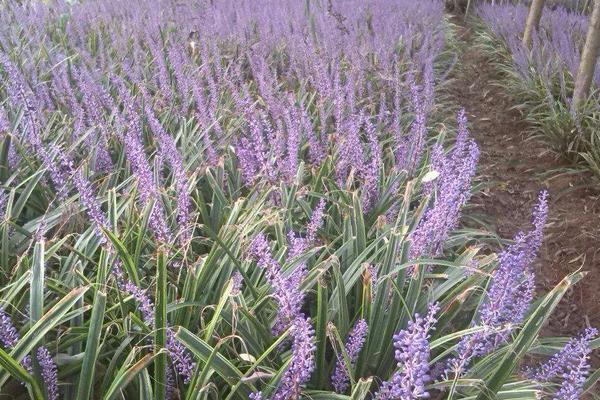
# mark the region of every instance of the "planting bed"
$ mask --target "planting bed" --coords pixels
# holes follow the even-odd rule
[[[513,109],[488,48],[495,40],[479,25],[450,24],[442,0],[171,0],[39,1],[0,1],[0,360],[0,395],[17,399],[297,400],[532,399],[574,400],[592,393],[600,375],[590,357],[598,347],[598,313],[597,194],[582,187],[592,181],[587,174],[573,173],[525,133],[533,122]]]
[[[545,291],[552,287],[566,274],[581,268],[589,274],[565,298],[545,329],[551,335],[570,335],[587,326],[600,326],[600,196],[592,173],[575,169],[550,151],[545,143],[530,137],[530,126],[522,114],[512,107],[514,103],[502,83],[502,76],[482,50],[476,45],[477,29],[482,28],[473,20],[455,16],[452,21],[456,24],[456,35],[460,47],[459,66],[452,76],[453,82],[450,90],[458,103],[463,104],[472,124],[472,132],[481,149],[479,168],[479,180],[483,189],[472,198],[473,213],[503,238],[510,237],[528,223],[529,216],[525,212],[535,201],[540,187],[546,188],[550,194],[549,213],[544,242],[535,265],[538,290]],[[596,366],[600,359],[596,354]]]

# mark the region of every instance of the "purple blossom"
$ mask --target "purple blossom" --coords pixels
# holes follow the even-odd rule
[[[12,63],[8,57],[4,52],[0,51],[0,64],[5,70],[7,77],[7,92],[12,101],[16,104],[21,104],[24,109],[24,118],[28,123],[25,139],[27,144],[32,147],[34,152],[41,147],[40,129],[41,124],[38,117],[36,104],[30,93],[27,89],[27,86],[23,77]]]
[[[219,97],[220,97],[217,79],[215,75],[220,79],[225,74],[219,63],[220,57],[219,51],[213,41],[213,47],[212,49],[215,57],[213,64],[215,71],[214,75],[207,64],[202,67],[203,74],[207,82],[210,95],[209,102],[209,113],[213,122],[214,128],[217,138],[221,138],[223,134],[222,128],[218,120],[217,115],[219,111],[218,104],[219,106]]]
[[[292,323],[290,327],[290,335],[293,339],[292,348],[292,356],[277,388],[270,400],[295,400],[299,398],[302,389],[305,383],[309,380],[314,368],[314,354],[315,350],[314,337],[314,330],[309,320],[303,317],[297,317]]]
[[[184,63],[183,56],[181,50],[177,47],[170,47],[167,51],[170,64],[173,70],[176,81],[177,87],[183,104],[189,92],[190,84],[184,71]]]
[[[48,170],[51,180],[57,191],[57,195],[60,200],[64,201],[68,193],[68,188],[67,183],[71,176],[71,172],[73,167],[71,160],[68,159],[64,151],[60,150],[57,145],[51,144],[49,152],[45,147],[40,146],[37,152],[37,154]]]
[[[4,311],[5,310],[0,309],[0,343],[4,348],[8,350],[13,348],[17,343],[19,339],[19,335],[17,331],[9,317]],[[31,363],[31,359],[29,355],[26,355],[21,361],[20,363],[27,371],[31,373],[32,368]]]
[[[317,205],[312,212],[310,220],[307,226],[307,230],[306,239],[310,244],[314,244],[316,241],[316,233],[323,223],[324,212],[326,203],[324,199],[320,199]]]
[[[462,121],[463,114],[459,112],[459,130],[457,143],[448,156],[444,156],[440,148],[433,149],[433,167],[439,169],[439,175],[434,186],[437,191],[432,207],[427,210],[423,218],[410,236],[411,244],[409,255],[411,259],[429,255],[434,256],[439,254],[450,231],[456,227],[460,216],[460,210],[469,199],[471,182],[476,170],[476,166],[479,155],[479,151],[475,142],[468,138],[468,132]],[[423,192],[427,194],[432,191],[434,187],[426,185]]]
[[[142,135],[142,127],[139,114],[136,112],[134,101],[124,87],[121,85],[119,93],[125,104],[126,113],[129,123],[124,140],[125,148],[125,152],[134,174],[138,180],[138,190],[140,198],[140,202],[144,207],[152,203],[152,208],[149,219],[149,225],[158,240],[165,243],[171,242],[171,234],[168,228],[158,189],[155,185],[152,172],[144,151],[141,141]]]
[[[287,178],[287,182],[290,183],[294,182],[298,168],[298,155],[301,138],[301,121],[297,110],[292,107],[290,111],[286,112],[285,118],[288,132],[287,137],[286,149],[287,157],[285,164],[285,174]]]
[[[174,140],[164,129],[158,120],[149,104],[147,96],[145,96],[145,105],[144,109],[149,125],[159,144],[159,155],[165,158],[169,164],[173,173],[174,185],[177,193],[176,198],[176,203],[177,221],[180,228],[178,238],[179,244],[184,245],[189,240],[191,235],[190,222],[190,214],[191,202],[188,193],[188,181],[182,158],[178,151]]]
[[[151,328],[155,328],[155,319],[154,321],[155,309],[152,302],[145,292],[132,282],[124,278],[123,273],[118,264],[113,267],[113,271],[117,279],[119,289],[133,297],[137,303],[141,313],[143,321]],[[184,379],[184,383],[188,383],[195,368],[195,364],[192,360],[188,352],[183,345],[174,338],[174,334],[171,328],[167,327],[167,335],[166,348],[178,374]]]
[[[75,173],[73,180],[73,184],[79,194],[79,198],[80,202],[85,208],[88,216],[93,223],[97,232],[97,236],[104,242],[104,236],[100,229],[110,229],[110,225],[101,209],[101,207],[95,196],[90,182],[85,178],[81,169]]]
[[[443,148],[440,144],[436,144],[432,146],[431,151],[429,171],[427,172],[433,173],[437,173],[438,177],[441,172],[446,170],[448,162]],[[424,197],[431,195],[435,190],[438,179],[437,178],[431,180],[427,182],[423,182],[421,189],[421,195]]]
[[[166,347],[177,372],[183,379],[186,384],[190,381],[195,369],[195,364],[192,360],[188,351],[180,342],[176,340],[172,329],[167,328],[167,334]]]
[[[379,171],[383,163],[381,151],[375,130],[375,126],[369,121],[365,119],[366,132],[370,154],[370,160],[363,173],[364,177],[364,183],[362,189],[362,201],[363,209],[366,213],[371,209],[373,205],[378,199]]]
[[[164,56],[163,50],[157,42],[152,36],[149,29],[146,34],[146,42],[154,61],[158,79],[159,85],[161,90],[159,92],[167,103],[172,103],[172,91]]]
[[[305,109],[301,109],[301,122],[303,130],[304,135],[307,139],[309,146],[309,157],[310,161],[315,165],[319,165],[326,156],[326,150],[324,149],[320,139],[317,136],[313,128],[312,123]]]
[[[307,249],[309,244],[307,239],[299,236],[290,231],[287,236],[289,245],[288,260],[296,257],[300,255]]]
[[[83,133],[85,117],[85,112],[83,108],[80,104],[75,94],[68,77],[66,67],[52,73],[56,92],[54,97],[60,98],[58,97],[66,98],[66,102],[73,116],[73,131],[74,137],[78,137]]]
[[[236,146],[236,154],[239,161],[242,178],[245,183],[249,185],[253,183],[257,176],[260,169],[260,164],[257,162],[254,151],[253,151],[251,142],[245,138],[240,138],[242,139],[238,139]]]
[[[413,71],[409,72],[406,78],[406,82],[410,90],[410,104],[414,114],[414,118],[408,136],[402,136],[400,129],[400,101],[402,93],[398,81],[394,103],[396,109],[394,119],[396,148],[395,153],[396,168],[406,170],[411,175],[417,167],[421,159],[424,150],[427,131],[426,122],[427,92],[416,83]]]
[[[12,322],[10,319],[2,309],[0,309],[0,342],[5,349],[10,349],[15,346],[19,339],[19,335]]]
[[[196,114],[200,127],[204,131],[202,135],[208,161],[210,165],[217,165],[218,157],[212,141],[210,137],[210,126],[217,123],[211,113],[206,103],[205,97],[199,85],[194,83],[192,86],[192,92],[196,105]]]
[[[339,143],[336,167],[336,177],[338,185],[342,186],[352,170],[356,173],[360,173],[361,169],[364,164],[364,157],[363,146],[361,142],[359,134],[363,119],[355,115],[348,118],[341,126],[343,133],[341,137],[341,143]]]
[[[241,293],[242,286],[243,282],[243,278],[240,272],[236,271],[232,274],[231,278],[232,286],[231,291],[231,295],[234,296],[240,295]]]
[[[407,328],[394,335],[395,356],[399,370],[395,372],[390,380],[383,383],[379,391],[375,396],[375,400],[390,400],[394,399],[409,400],[430,397],[425,387],[431,379],[429,367],[430,348],[428,342],[430,331],[434,329],[436,321],[435,315],[440,308],[434,304],[429,307],[428,313],[425,317],[415,314],[414,321],[409,322]]]
[[[535,285],[531,264],[535,259],[543,237],[543,230],[548,210],[547,199],[547,191],[540,192],[538,203],[533,210],[533,229],[527,233],[519,232],[515,238],[515,242],[499,255],[498,267],[493,276],[482,305],[479,309],[477,317],[484,330],[465,337],[457,344],[457,357],[451,361],[451,370],[458,374],[463,373],[472,359],[487,354],[501,344],[506,341],[514,327],[521,322],[533,298]]]
[[[175,382],[174,372],[171,366],[167,366],[165,369],[165,399],[170,400],[173,398],[173,394],[175,390],[176,383]]]
[[[532,39],[533,43],[530,49],[522,45],[522,34],[528,11],[527,5],[521,4],[505,4],[499,5],[481,4],[477,9],[477,13],[495,36],[504,42],[511,55],[514,68],[518,78],[529,84],[538,76],[542,82],[554,81],[558,75],[561,81],[561,96],[563,101],[568,101],[562,75],[566,74],[575,77],[588,24],[588,18],[585,14],[570,11],[564,7],[544,10],[544,16]],[[596,72],[594,78],[595,84],[600,84],[600,73]]]
[[[305,296],[299,289],[301,284],[307,273],[307,268],[305,260],[295,264],[295,269],[287,278],[283,278],[285,286],[292,288],[288,296],[288,300],[292,310],[289,315],[284,315],[278,314],[275,323],[274,333],[278,334],[286,328],[290,319],[295,315],[300,315],[300,309]],[[306,237],[302,237],[295,235],[291,230],[288,234],[289,250],[287,260],[289,261],[300,255],[316,242],[316,233],[322,224],[325,202],[322,198],[313,211],[307,227]]]
[[[408,79],[411,95],[411,104],[415,115],[413,123],[411,124],[410,135],[408,146],[408,153],[406,158],[404,167],[411,173],[416,169],[421,158],[424,149],[427,131],[426,124],[425,95],[423,93],[424,89],[422,89],[415,83],[413,74],[409,74]]]
[[[0,134],[4,134],[9,132],[10,130],[10,124],[7,116],[2,105],[0,105]]]
[[[359,319],[355,324],[353,328],[348,335],[345,345],[345,349],[352,367],[354,365],[365,341],[368,330],[368,325],[364,319]],[[349,377],[347,372],[345,363],[342,354],[337,354],[337,361],[331,379],[332,385],[337,393],[343,393],[347,390]]]
[[[44,382],[45,387],[47,396],[47,400],[57,400],[58,398],[57,368],[47,348],[43,347],[38,347],[36,354],[37,358],[41,371],[42,378]]]
[[[273,289],[273,296],[278,305],[277,312],[273,329],[273,334],[280,334],[295,320],[301,316],[301,308],[304,298],[304,294],[300,291],[298,286],[300,274],[295,274],[288,280],[282,275],[280,266],[278,262],[272,258],[268,243],[264,235],[259,233],[254,239],[250,246],[249,252],[252,259],[256,261],[258,266],[265,269],[268,281]]]
[[[433,60],[429,57],[424,63],[423,77],[422,81],[423,85],[422,96],[423,105],[425,113],[429,112],[433,108],[434,104],[434,85]]]
[[[7,196],[4,190],[0,189],[0,224],[4,221],[7,203]]]
[[[395,79],[393,105],[394,109],[393,116],[393,123],[394,151],[394,161],[396,169],[402,169],[405,162],[407,147],[406,139],[402,133],[402,126],[401,122],[402,112],[402,89],[400,83],[399,71],[395,71],[396,78]]]
[[[249,396],[249,398],[252,400],[263,400],[263,397],[262,392],[258,391],[260,392],[252,393]]]
[[[252,259],[256,261],[257,265],[266,270],[268,274],[273,275],[279,272],[279,266],[276,260],[273,259],[270,251],[268,242],[266,238],[263,234],[258,234],[254,239],[250,245],[249,250],[249,254]]]
[[[123,278],[122,273],[120,270],[116,273],[118,280],[119,289],[133,297],[133,298],[137,303],[141,313],[143,321],[150,327],[154,327],[154,316],[155,312],[153,303],[152,302],[145,292],[132,282]]]
[[[292,340],[292,356],[277,388],[270,400],[293,400],[298,399],[303,386],[308,380],[314,368],[314,330],[310,322],[301,312],[301,308],[304,297],[303,293],[299,290],[299,274],[293,274],[289,279],[285,279],[281,273],[279,264],[272,257],[267,240],[264,235],[260,234],[253,239],[249,251],[251,257],[255,260],[260,267],[266,270],[267,278],[273,289],[273,295],[278,305],[276,320],[273,329],[273,334],[279,334],[289,327]],[[254,398],[263,398],[259,392]]]
[[[589,373],[590,369],[589,357],[591,352],[590,343],[598,334],[597,328],[587,328],[578,338],[571,338],[567,344],[547,361],[535,369],[526,372],[529,377],[540,383],[555,382],[560,385],[553,398],[557,400],[579,400],[583,390],[583,386]]]
[[[254,115],[252,107],[248,106],[246,110],[244,111],[248,125],[248,134],[237,141],[236,151],[241,165],[242,175],[246,184],[252,184],[259,176],[263,172],[266,176],[267,180],[276,181],[275,174],[276,172],[272,165],[268,152],[268,147],[265,138],[265,132],[267,137],[273,136],[271,127],[264,114]],[[278,146],[274,143],[273,148]]]
[[[386,97],[384,92],[383,91],[380,95],[379,110],[377,114],[377,124],[381,127],[379,128],[386,127],[387,121],[387,114],[388,112],[386,104]]]
[[[342,123],[344,115],[344,103],[345,101],[343,89],[341,81],[341,73],[339,63],[335,67],[333,83],[333,102],[334,108],[335,126],[336,134],[340,134],[342,130]]]
[[[289,250],[288,255],[288,260],[298,256],[316,243],[317,239],[317,231],[322,226],[324,214],[324,211],[326,203],[324,199],[321,198],[313,210],[309,221],[306,228],[306,233],[305,237],[296,236],[292,231],[288,233]]]
[[[87,145],[96,149],[97,157],[98,169],[105,172],[110,170],[112,166],[112,161],[109,154],[107,140],[108,134],[101,113],[102,109],[101,105],[97,100],[95,91],[92,84],[90,84],[91,77],[87,74],[73,66],[74,75],[79,86],[89,127],[95,126],[99,128],[100,132],[93,138],[88,136],[87,141]]]
[[[93,194],[93,191],[89,183],[85,178],[81,170],[75,176],[74,183],[80,195],[80,200],[87,210],[89,216],[96,227],[97,233],[102,239],[102,243],[107,247],[110,254],[114,253],[112,246],[101,236],[101,228],[108,229],[110,226],[97,201]],[[117,282],[119,289],[131,296],[137,303],[141,313],[143,321],[150,327],[154,327],[154,317],[155,311],[154,306],[148,295],[136,285],[124,277],[120,264],[117,261],[113,266],[112,270]],[[171,329],[167,330],[167,349],[178,373],[184,378],[184,382],[188,382],[194,369],[194,365],[186,349],[178,342],[174,338]]]

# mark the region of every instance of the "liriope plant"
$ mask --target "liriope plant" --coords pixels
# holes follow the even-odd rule
[[[203,399],[212,398],[295,399],[304,397],[329,399],[504,398],[569,397],[590,389],[599,376],[589,371],[588,353],[598,345],[593,329],[572,340],[540,337],[539,331],[564,293],[585,274],[573,273],[545,296],[534,297],[531,263],[542,240],[548,199],[542,192],[530,229],[518,236],[496,255],[481,250],[494,233],[460,227],[460,217],[469,198],[480,151],[470,136],[464,112],[451,110],[437,94],[452,64],[440,1],[315,2],[159,2],[100,2],[6,5],[0,17],[9,29],[0,37],[2,74],[0,177],[1,191],[0,391],[37,399]],[[549,358],[539,366],[524,362],[531,356]]]
[[[532,49],[524,48],[520,40],[528,8],[522,4],[513,5],[509,4],[501,5],[481,4],[478,8],[478,14],[482,23],[478,30],[478,44],[490,57],[507,80],[503,82],[517,103],[516,107],[523,111],[532,128],[532,134],[548,143],[552,149],[567,160],[585,167],[597,175],[600,170],[597,147],[598,139],[597,135],[599,118],[597,85],[600,81],[600,75],[596,74],[594,88],[587,101],[576,113],[571,102],[581,49],[584,42],[588,22],[586,15],[560,7],[546,10],[542,22],[542,29],[535,35]]]

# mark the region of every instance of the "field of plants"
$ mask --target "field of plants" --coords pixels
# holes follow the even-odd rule
[[[521,42],[522,33],[528,13],[528,8],[525,4],[509,5],[499,5],[483,4],[477,8],[478,13],[489,32],[482,34],[485,50],[494,56],[506,75],[508,90],[521,101],[517,106],[524,110],[535,133],[548,142],[556,151],[569,160],[583,164],[600,177],[600,96],[596,89],[577,113],[573,112],[573,95],[574,85],[581,59],[581,49],[585,41],[588,28],[588,16],[562,7],[547,10],[540,22],[539,30],[533,35],[531,49],[523,46]],[[596,68],[592,78],[595,88],[600,87],[600,68]]]
[[[465,17],[441,0],[8,0],[0,6],[0,399],[71,400],[106,399],[398,400],[421,399],[594,399],[597,395],[600,301],[596,301],[600,276],[595,238],[600,238],[596,186],[600,175],[600,69],[593,74],[591,88],[578,101],[580,69],[595,15],[600,22],[600,0],[557,5],[550,1],[528,44],[521,40],[530,8],[515,1],[469,2]],[[584,310],[572,297],[581,286],[591,308]],[[557,178],[539,179],[539,170],[555,169]],[[575,306],[577,316],[564,325],[563,313]],[[528,158],[527,168],[513,167],[511,159]],[[571,233],[589,232],[585,240]]]

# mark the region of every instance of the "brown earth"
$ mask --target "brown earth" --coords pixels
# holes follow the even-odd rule
[[[456,35],[461,47],[459,63],[450,88],[456,102],[464,107],[469,118],[472,133],[480,148],[479,176],[484,188],[472,198],[472,213],[479,215],[501,238],[512,238],[520,229],[528,229],[532,210],[541,189],[549,191],[549,211],[544,240],[535,268],[538,293],[544,293],[550,290],[566,275],[581,268],[589,273],[562,300],[545,330],[543,335],[566,336],[575,335],[588,326],[600,327],[600,193],[588,189],[599,184],[590,174],[577,171],[557,159],[543,143],[527,136],[528,126],[520,112],[510,108],[514,103],[503,90],[501,77],[485,55],[474,45],[475,35],[469,23],[456,18],[452,21],[458,25]],[[593,363],[600,367],[600,354],[596,350]]]

